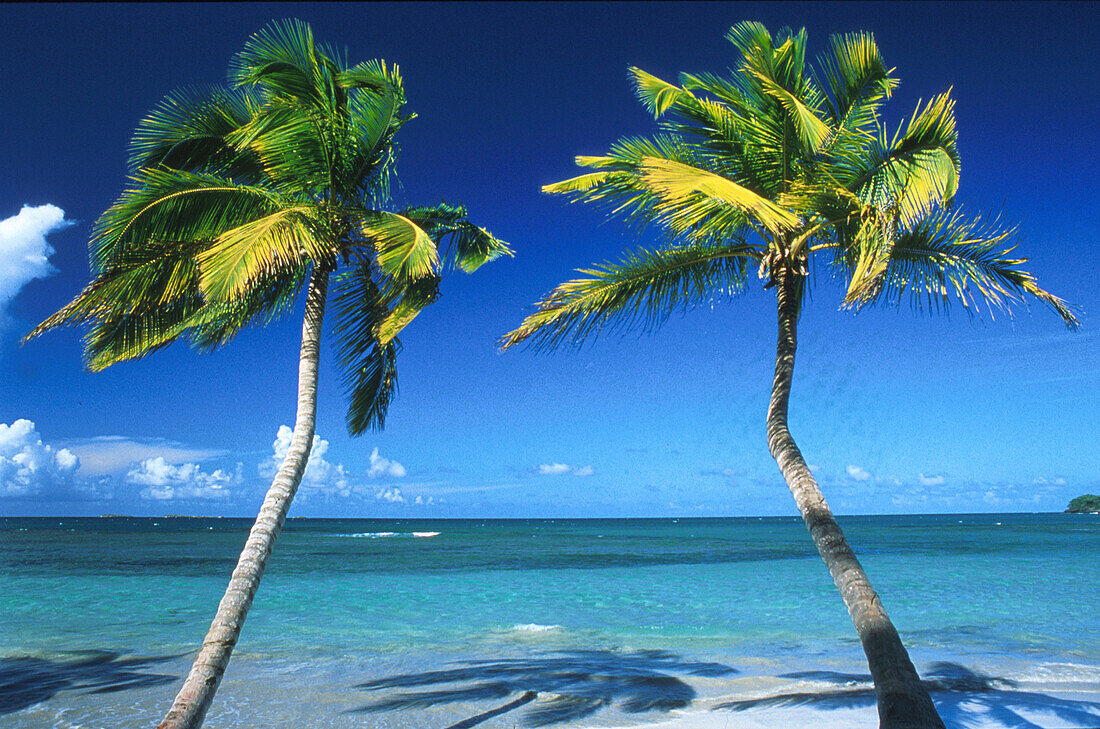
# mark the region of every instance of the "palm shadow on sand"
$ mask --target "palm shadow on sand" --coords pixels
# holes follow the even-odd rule
[[[957,663],[942,662],[934,664],[925,674],[925,683],[931,694],[937,709],[947,725],[961,729],[990,725],[1013,729],[1044,729],[1019,713],[1046,713],[1084,729],[1100,728],[1100,702],[1069,700],[1041,693],[1015,690],[1017,683],[1011,680],[982,674]],[[777,694],[769,697],[728,702],[715,706],[714,710],[742,711],[754,708],[805,706],[826,710],[848,708],[874,707],[876,701],[870,674],[847,674],[824,671],[808,671],[780,675],[781,678],[816,680],[835,684],[838,688],[831,690]]]
[[[150,666],[168,661],[179,656],[163,656],[122,658],[120,653],[98,650],[75,651],[76,658],[69,660],[53,660],[29,656],[0,658],[0,715],[9,714],[50,699],[61,691],[73,690],[91,693],[108,693],[160,685],[176,680],[176,676],[146,672]]]
[[[374,691],[396,689],[405,691],[351,711],[360,712],[383,712],[475,701],[499,700],[519,695],[505,703],[451,725],[446,729],[468,729],[490,719],[532,703],[518,719],[525,726],[540,727],[582,719],[617,703],[622,712],[634,714],[656,711],[665,712],[688,706],[696,696],[696,691],[678,676],[723,676],[737,673],[735,669],[716,663],[688,661],[666,651],[643,651],[627,653],[608,651],[567,651],[530,658],[462,662],[452,669],[394,676],[359,684],[359,688]]]

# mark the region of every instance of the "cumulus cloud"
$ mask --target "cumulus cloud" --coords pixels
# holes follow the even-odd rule
[[[380,489],[376,494],[375,498],[393,503],[404,503],[405,500],[399,488]],[[421,503],[419,496],[417,502],[417,503]]]
[[[594,471],[592,467],[588,465],[581,467],[573,467],[569,465],[555,462],[548,464],[540,464],[537,468],[538,475],[554,475],[571,474],[575,476],[584,477],[593,475]]]
[[[866,481],[870,479],[871,475],[868,471],[857,465],[847,465],[846,470],[849,477],[857,481]]]
[[[114,474],[123,472],[133,464],[152,458],[161,457],[169,464],[177,464],[189,462],[199,462],[227,455],[225,450],[192,448],[179,443],[160,439],[136,439],[120,436],[100,436],[66,443],[67,448],[80,458],[81,473],[90,476]]]
[[[65,220],[63,210],[51,204],[35,206],[24,205],[19,213],[0,221],[0,315],[2,315],[8,304],[29,281],[53,275],[57,271],[47,260],[55,252],[46,240],[46,234],[69,226],[73,222]]]
[[[378,478],[384,476],[400,478],[406,476],[407,472],[404,466],[396,461],[392,461],[381,456],[377,447],[373,449],[370,458],[370,466],[368,472],[368,476],[372,478]]]
[[[67,449],[56,450],[43,442],[32,421],[25,419],[17,419],[10,426],[0,422],[0,496],[22,497],[35,495],[51,488],[70,484],[80,464],[79,458]]]
[[[128,472],[125,479],[130,483],[144,487],[140,493],[142,498],[150,500],[201,499],[217,499],[226,497],[230,492],[229,488],[242,482],[240,465],[235,473],[231,474],[219,469],[209,473],[204,472],[197,463],[170,464],[163,457],[157,456],[143,461]]]
[[[542,464],[538,466],[538,473],[541,475],[558,475],[570,472],[570,468],[567,464],[555,463],[551,464]]]
[[[329,462],[325,458],[329,448],[329,442],[315,434],[313,444],[302,481],[302,486],[316,488],[326,492],[338,493],[344,496],[350,495],[347,471],[342,464]],[[273,445],[274,452],[270,461],[261,464],[261,475],[274,476],[287,454],[293,435],[292,428],[281,424]]]
[[[922,486],[927,487],[943,485],[945,483],[945,479],[942,475],[930,476],[926,476],[923,474],[919,474],[919,481]]]

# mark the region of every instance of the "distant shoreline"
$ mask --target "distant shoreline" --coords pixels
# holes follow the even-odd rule
[[[289,520],[332,521],[363,520],[368,521],[428,521],[461,522],[477,521],[484,522],[533,521],[674,521],[755,520],[802,520],[798,515],[758,515],[736,516],[729,515],[697,516],[664,515],[656,516],[514,516],[498,517],[476,516],[398,516],[394,515],[376,516],[349,515],[345,516],[289,516]],[[926,517],[933,518],[958,517],[1039,516],[1046,515],[1097,516],[1097,512],[1045,511],[1038,512],[977,512],[837,514],[840,519],[869,519]],[[158,514],[148,515],[106,513],[97,515],[64,515],[52,514],[8,515],[0,514],[0,519],[209,519],[253,520],[255,515],[216,515]]]

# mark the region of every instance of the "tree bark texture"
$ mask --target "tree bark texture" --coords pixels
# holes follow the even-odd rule
[[[297,412],[293,436],[287,453],[266,496],[199,653],[171,708],[157,729],[196,729],[201,726],[226,669],[246,616],[256,593],[270,555],[306,468],[314,436],[320,339],[327,293],[329,273],[326,268],[315,268],[309,284],[303,323],[299,370]]]
[[[800,309],[800,274],[785,269],[779,274],[776,287],[778,302],[778,337],[776,366],[767,421],[767,433],[769,448],[780,469],[817,548],[843,598],[861,641],[875,686],[881,729],[944,729],[944,725],[901,640],[856,556],[844,536],[788,429],[788,408],[797,342],[796,330]]]

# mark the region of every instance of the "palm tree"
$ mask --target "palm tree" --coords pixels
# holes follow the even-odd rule
[[[468,221],[465,208],[445,204],[394,211],[386,210],[396,153],[394,135],[411,116],[403,114],[405,99],[398,68],[377,60],[350,66],[338,51],[316,46],[310,26],[297,21],[275,22],[253,36],[230,68],[234,87],[172,93],[139,124],[131,148],[132,186],[99,218],[91,245],[94,278],[78,297],[30,333],[27,338],[66,324],[88,324],[84,355],[92,371],[143,356],[186,336],[199,351],[216,350],[249,323],[264,323],[289,309],[303,284],[307,288],[300,355],[297,412],[292,442],[259,512],[201,650],[162,727],[199,727],[212,701],[305,467],[314,437],[317,373],[322,326],[330,280],[335,277],[336,347],[350,401],[347,422],[352,435],[382,426],[396,387],[397,334],[437,297],[442,271],[454,265],[468,272],[511,251],[505,244]],[[436,242],[447,242],[442,256]]]
[[[605,156],[576,158],[590,173],[542,188],[578,201],[607,203],[614,214],[635,225],[655,225],[668,240],[666,246],[640,250],[617,262],[579,271],[584,277],[561,284],[535,305],[537,310],[501,340],[505,349],[526,341],[542,349],[581,342],[607,326],[658,325],[674,311],[745,289],[750,264],[776,293],[778,317],[777,359],[767,419],[767,442],[817,547],[843,597],[864,648],[875,684],[881,727],[943,727],[941,721],[875,591],[843,535],[789,431],[787,417],[796,348],[796,328],[811,266],[826,265],[847,284],[842,306],[858,308],[874,302],[894,302],[909,297],[916,308],[940,309],[954,299],[972,311],[981,302],[1003,310],[1031,295],[1050,306],[1072,327],[1077,322],[1063,301],[1041,289],[1005,246],[1013,231],[948,209],[958,185],[959,165],[951,94],[935,95],[890,137],[879,120],[879,109],[897,85],[870,34],[835,36],[812,74],[806,71],[806,31],[771,34],[759,23],[735,25],[726,36],[740,52],[739,66],[728,75],[682,74],[676,86],[633,67],[631,72],[637,96],[663,124],[652,138],[621,138]]]

